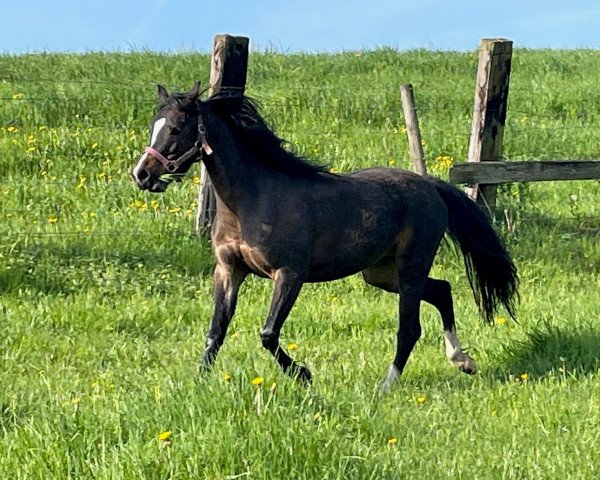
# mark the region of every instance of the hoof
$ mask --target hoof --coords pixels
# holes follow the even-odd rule
[[[201,361],[199,366],[198,369],[198,374],[200,375],[204,375],[212,371],[212,362],[209,361],[208,362],[206,358]]]
[[[461,371],[467,374],[471,375],[477,373],[477,367],[475,362],[470,356],[465,353],[461,352],[453,357],[450,361],[453,365]]]
[[[302,365],[294,364],[287,373],[295,379],[307,385],[312,384],[312,374],[308,368]]]

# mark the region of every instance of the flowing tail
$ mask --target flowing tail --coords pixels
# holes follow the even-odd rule
[[[453,186],[440,180],[431,178],[437,190],[447,205],[449,214],[448,234],[459,246],[463,255],[468,279],[481,313],[485,320],[491,322],[499,304],[503,304],[511,317],[515,318],[515,302],[518,298],[517,286],[518,282],[517,270],[512,259],[491,224],[488,218],[478,205],[465,194]]]

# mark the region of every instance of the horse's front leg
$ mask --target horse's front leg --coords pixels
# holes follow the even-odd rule
[[[282,268],[277,270],[274,276],[275,285],[273,296],[268,316],[261,332],[262,345],[273,355],[285,373],[289,375],[305,382],[310,383],[311,379],[311,373],[306,367],[299,364],[292,359],[281,347],[279,343],[280,333],[284,323],[290,312],[292,307],[300,292],[303,282],[304,276],[292,269],[288,268]]]
[[[208,370],[213,363],[224,341],[228,327],[235,312],[239,288],[248,274],[247,269],[241,267],[218,263],[214,272],[214,311],[206,341],[206,345],[201,368],[203,370]]]

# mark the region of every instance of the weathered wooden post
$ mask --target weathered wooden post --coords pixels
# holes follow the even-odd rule
[[[226,35],[215,35],[211,66],[209,92],[209,96],[217,94],[243,95],[245,88],[247,75],[249,38],[245,37]],[[196,222],[196,233],[203,233],[208,231],[213,222],[216,210],[216,204],[215,195],[208,175],[202,163],[201,168],[201,180],[198,198],[198,206]]]
[[[420,175],[426,175],[426,170],[425,157],[423,149],[418,118],[416,109],[412,84],[405,84],[400,87],[400,92],[409,146],[414,172]]]
[[[506,116],[512,55],[512,41],[505,39],[482,39],[480,45],[472,124],[468,155],[468,162],[501,161],[503,153],[503,135]],[[495,207],[497,185],[481,185],[477,184],[468,188],[467,192],[470,197],[491,212]]]

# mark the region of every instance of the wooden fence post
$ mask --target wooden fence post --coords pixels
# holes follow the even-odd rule
[[[468,162],[501,161],[503,153],[503,135],[506,116],[512,55],[512,41],[505,39],[482,39],[480,45],[472,124],[468,155]],[[477,184],[467,189],[467,194],[474,200],[488,209],[490,214],[495,207],[497,185],[481,185]]]
[[[218,93],[224,94],[242,95],[245,89],[247,74],[249,38],[245,37],[226,35],[215,35],[211,66],[209,92],[209,97]],[[216,212],[216,201],[214,192],[203,163],[201,169],[201,180],[198,197],[198,207],[196,221],[196,233],[205,233],[210,229]]]
[[[418,118],[416,109],[412,84],[405,84],[400,87],[400,92],[409,146],[411,156],[413,164],[413,170],[420,175],[426,175],[426,170],[425,157],[423,149]]]

